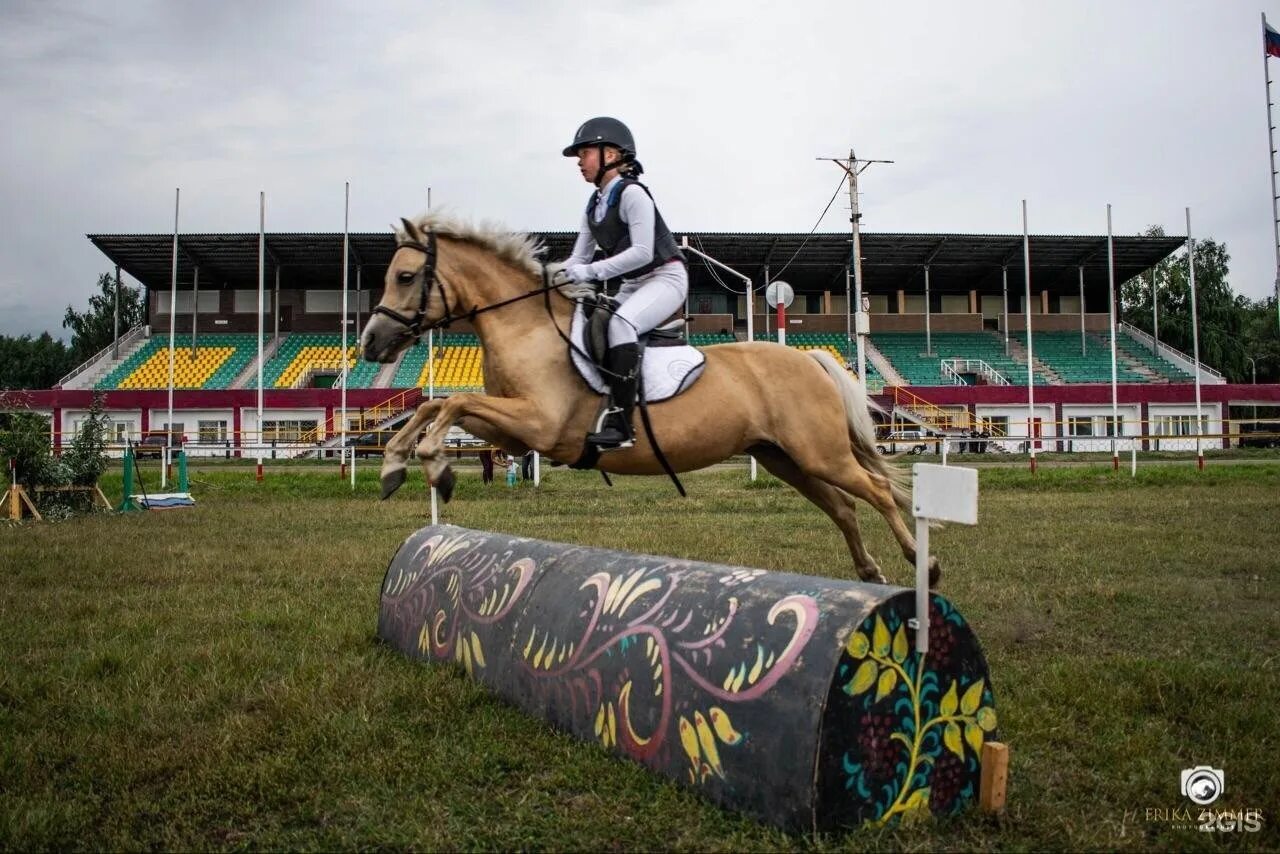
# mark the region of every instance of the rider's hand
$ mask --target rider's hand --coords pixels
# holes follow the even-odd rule
[[[595,279],[590,264],[575,264],[565,268],[562,272],[566,273],[573,283],[584,283]]]
[[[551,282],[554,287],[561,287],[575,283],[565,267],[556,270],[552,277]]]

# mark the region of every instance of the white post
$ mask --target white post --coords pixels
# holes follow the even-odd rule
[[[940,442],[941,452],[941,464],[946,467],[947,464],[947,459],[949,442],[947,436],[943,435]]]
[[[928,651],[929,609],[929,579],[928,575],[929,539],[929,519],[917,516],[915,520],[916,550],[915,604],[916,620],[916,652],[923,657]],[[923,661],[918,665],[923,666]]]
[[[1029,239],[1026,200],[1022,200],[1023,242],[1025,293],[1025,308],[1028,391],[1028,447],[1030,455],[1030,465],[1033,473],[1036,469],[1036,446],[1034,432],[1034,380],[1031,313],[1031,272],[1029,256]]]
[[[1137,442],[1135,439],[1131,444],[1131,477],[1136,477],[1136,470],[1137,464],[1136,460],[1137,456]]]
[[[346,447],[348,426],[347,406],[348,352],[347,342],[349,265],[348,261],[349,243],[349,181],[344,186],[344,222],[342,264],[342,289],[341,330],[341,359],[340,428],[339,432],[341,445]],[[354,461],[355,457],[353,452],[352,457],[352,485],[354,488]]]
[[[161,469],[160,473],[161,489],[167,488],[167,474],[170,462],[170,450],[167,442],[168,436],[166,436],[166,443],[162,448]]]
[[[114,304],[113,325],[113,351],[112,360],[119,361],[119,303],[121,283],[120,265],[116,264],[115,269]]]
[[[1158,291],[1156,268],[1154,265],[1151,270],[1151,283],[1153,306],[1153,330],[1152,353],[1158,355]]]
[[[175,335],[178,252],[179,214],[180,189],[175,189],[175,202],[174,233],[172,251],[169,337],[167,407],[167,420],[164,446],[168,448],[172,435],[174,386],[175,378]]]
[[[926,354],[932,355],[931,339],[930,308],[930,265],[926,264],[924,268],[925,294],[925,320],[926,342]]]
[[[535,487],[540,486],[541,479],[540,476],[540,453],[534,450],[533,471],[533,482]]]
[[[278,263],[274,271],[274,286],[272,306],[273,310],[273,341],[278,347],[279,339],[280,303],[279,299],[280,291],[280,279],[281,269]]]
[[[260,222],[258,264],[258,289],[257,372],[257,436],[256,477],[259,482],[262,478],[263,457],[262,452],[263,437],[263,361],[265,250],[265,192],[260,190]]]
[[[946,467],[930,464],[914,464],[912,468],[912,514],[916,523],[916,565],[915,592],[916,616],[910,623],[916,630],[916,652],[922,655],[928,652],[929,602],[929,522],[933,520],[954,522],[967,525],[977,525],[978,475],[976,470],[968,467]]]
[[[1114,258],[1112,228],[1111,205],[1107,203],[1107,240],[1108,262],[1109,317],[1111,384],[1112,418],[1112,431],[1111,442],[1113,465],[1113,470],[1118,470],[1118,436],[1122,432],[1118,417],[1117,366],[1117,309],[1115,300]]]
[[[1276,168],[1275,163],[1276,146],[1274,140],[1274,126],[1271,113],[1272,103],[1270,99],[1269,53],[1265,46],[1268,27],[1264,12],[1262,18],[1264,41],[1264,73],[1266,80],[1267,121],[1269,138],[1270,174],[1276,259],[1276,273],[1274,286],[1277,308],[1277,320],[1280,324],[1280,214],[1277,209]]]
[[[1195,426],[1197,465],[1203,470],[1204,461],[1201,435],[1202,431],[1201,375],[1198,344],[1198,326],[1197,297],[1195,277],[1194,240],[1191,234],[1189,206],[1186,211],[1188,263],[1192,318],[1193,344],[1193,356],[1195,371],[1195,387],[1196,421]]]
[[[192,319],[191,342],[191,351],[190,355],[192,363],[196,360],[197,346],[198,297],[199,269],[198,264],[193,269],[193,298]]]
[[[1002,306],[1003,316],[1003,324],[1002,322],[1005,351],[1006,357],[1009,352],[1008,300],[1008,288],[1007,265],[1002,265],[1002,276],[1003,298]]]
[[[1080,319],[1081,347],[1081,353],[1083,357],[1087,354],[1087,348],[1085,318],[1085,301],[1084,274],[1083,265],[1078,265],[1079,283]]]

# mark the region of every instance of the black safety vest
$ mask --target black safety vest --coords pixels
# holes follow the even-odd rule
[[[629,227],[620,216],[620,197],[627,187],[634,184],[640,186],[652,200],[652,195],[644,184],[633,178],[622,178],[610,192],[604,218],[599,222],[595,221],[596,192],[589,197],[586,210],[588,226],[597,245],[606,257],[611,257],[630,247]],[[687,263],[671,232],[666,225],[655,204],[654,256],[650,263],[622,275],[630,280],[642,276],[673,260]]]

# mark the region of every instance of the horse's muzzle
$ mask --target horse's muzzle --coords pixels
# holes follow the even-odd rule
[[[362,357],[367,361],[386,364],[393,362],[405,346],[408,338],[406,330],[396,329],[387,329],[385,324],[379,323],[380,318],[375,317],[368,322],[361,338]]]

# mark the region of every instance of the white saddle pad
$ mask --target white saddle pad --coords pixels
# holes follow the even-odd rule
[[[694,347],[688,345],[645,347],[642,363],[642,377],[645,401],[655,403],[675,396],[692,385],[701,374],[705,364],[705,355]],[[608,388],[596,366],[584,356],[588,349],[585,339],[586,319],[580,301],[574,313],[570,335],[575,347],[571,348],[571,357],[577,370],[590,387],[598,393],[606,393]]]

